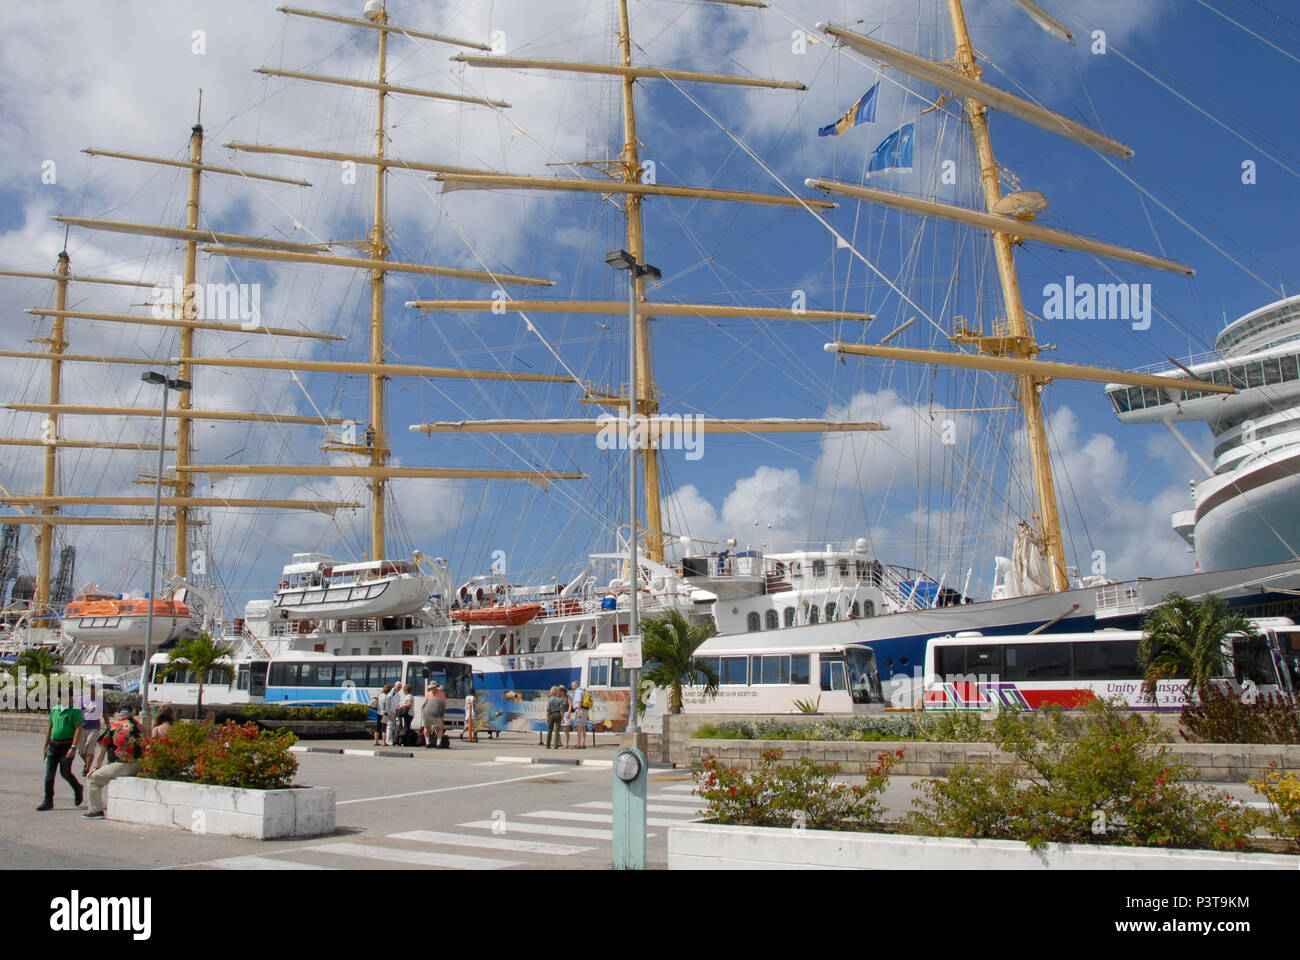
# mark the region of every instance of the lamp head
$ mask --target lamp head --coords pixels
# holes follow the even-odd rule
[[[153,371],[149,371],[140,375],[143,382],[159,385],[167,384],[167,378],[163,374]]]
[[[636,268],[636,263],[632,255],[621,249],[607,252],[605,259],[607,264],[619,270],[632,270]]]

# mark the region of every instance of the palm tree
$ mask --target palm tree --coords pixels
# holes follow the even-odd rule
[[[53,675],[62,672],[63,658],[53,649],[42,645],[26,649],[19,653],[10,671],[16,680],[20,669],[25,671],[27,689],[21,692],[26,695],[30,695],[32,689],[36,688],[38,697],[43,696],[46,690],[52,700],[55,694],[50,686]]]
[[[197,714],[202,718],[202,698],[205,679],[210,673],[223,677],[229,682],[235,672],[230,664],[223,661],[231,657],[235,652],[233,647],[217,644],[210,635],[204,633],[197,637],[178,642],[168,655],[168,662],[160,672],[165,676],[189,671],[194,674],[198,683]]]
[[[25,667],[29,674],[48,674],[60,672],[63,662],[62,657],[54,650],[45,646],[38,646],[23,650],[16,658],[15,667]]]
[[[1226,675],[1229,662],[1224,640],[1233,635],[1244,637],[1252,646],[1261,643],[1262,638],[1251,621],[1240,614],[1231,613],[1224,599],[1212,595],[1198,603],[1174,592],[1169,595],[1143,622],[1144,635],[1138,645],[1138,662],[1145,670],[1143,689],[1149,695],[1154,695],[1158,681],[1166,676],[1188,677],[1187,693],[1199,695],[1209,688],[1213,678]]]
[[[716,696],[720,680],[716,671],[704,661],[694,656],[696,649],[717,632],[714,624],[692,625],[676,610],[669,610],[664,613],[643,623],[643,658],[646,665],[642,672],[643,678],[656,686],[668,688],[670,692],[669,708],[672,713],[680,713],[682,708],[682,684],[694,685],[698,675],[704,678],[704,694],[709,697]]]

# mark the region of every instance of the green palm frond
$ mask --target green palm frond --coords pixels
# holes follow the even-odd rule
[[[220,662],[233,656],[235,651],[233,647],[217,643],[209,634],[202,634],[197,637],[178,642],[168,653],[168,662],[160,672],[164,676],[191,671],[198,686],[197,709],[201,714],[204,683],[209,673],[222,677],[228,682],[234,677],[234,668],[228,663]]]
[[[1253,645],[1263,641],[1250,619],[1231,612],[1222,597],[1210,596],[1198,603],[1176,593],[1168,596],[1143,622],[1144,634],[1138,645],[1138,661],[1145,671],[1143,687],[1148,696],[1155,693],[1157,681],[1167,677],[1187,677],[1189,693],[1200,694],[1209,687],[1214,677],[1226,674],[1229,662],[1224,642],[1232,635],[1243,636]]]
[[[63,661],[61,656],[52,649],[45,647],[35,647],[22,651],[16,658],[13,668],[24,668],[28,676],[45,675],[61,672]]]
[[[670,691],[670,711],[676,713],[681,711],[683,685],[694,686],[698,677],[703,679],[704,692],[707,697],[717,696],[720,681],[716,671],[708,664],[695,656],[695,650],[717,632],[713,623],[692,625],[677,610],[671,610],[643,622],[643,679]]]

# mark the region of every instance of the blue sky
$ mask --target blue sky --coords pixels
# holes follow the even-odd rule
[[[1007,406],[1005,383],[825,355],[827,339],[875,341],[916,312],[804,211],[658,200],[647,203],[647,255],[665,274],[652,299],[787,307],[797,289],[815,306],[874,313],[870,326],[667,318],[653,323],[656,370],[665,413],[882,419],[892,431],[854,440],[709,438],[699,462],[666,452],[669,530],[699,538],[735,537],[785,548],[868,537],[881,556],[980,585],[1031,502],[1018,470],[1016,422],[1003,412],[968,409]],[[1064,280],[1151,282],[1157,316],[1147,332],[1120,321],[1039,323],[1048,358],[1125,368],[1208,350],[1223,322],[1297,289],[1295,222],[1300,143],[1288,101],[1298,75],[1300,20],[1275,2],[1043,2],[1076,33],[1068,47],[1039,30],[1009,1],[970,4],[970,27],[988,78],[1132,145],[1133,161],[1107,159],[1004,115],[991,118],[996,155],[1024,189],[1042,190],[1051,204],[1042,222],[1168,256],[1198,269],[1192,280],[1030,246],[1017,253],[1026,308],[1041,314],[1043,285]],[[10,73],[0,88],[0,116],[13,134],[0,150],[0,257],[8,268],[48,270],[63,238],[47,217],[56,213],[166,223],[183,221],[184,174],[80,156],[82,146],[181,158],[201,85],[210,159],[312,180],[309,191],[204,178],[204,220],[215,229],[333,240],[362,238],[369,226],[369,173],[343,185],[336,165],[236,154],[220,146],[232,139],[350,151],[366,150],[373,126],[372,94],[253,76],[256,65],[364,78],[375,70],[371,34],[284,17],[265,1],[126,5],[112,14],[73,1],[19,14],[0,45]],[[968,141],[952,110],[919,116],[926,87],[887,71],[877,123],[832,139],[815,136],[878,79],[875,65],[816,44],[794,55],[790,32],[827,19],[942,59],[952,50],[933,3],[783,3],[764,13],[645,0],[631,4],[637,63],[802,80],[807,93],[733,91],[639,83],[640,137],[660,181],[781,193],[813,175],[858,182],[871,148],[902,122],[917,122],[916,170],[871,178],[870,185],[977,205]],[[622,459],[583,439],[424,437],[406,433],[409,422],[499,417],[595,415],[571,385],[488,387],[460,382],[393,380],[390,424],[398,460],[409,465],[579,469],[589,478],[550,486],[414,481],[398,486],[390,544],[449,558],[458,577],[483,570],[498,549],[519,581],[566,576],[624,520]],[[622,133],[611,82],[452,66],[449,48],[394,38],[391,66],[396,81],[436,89],[470,88],[515,104],[505,112],[391,98],[390,150],[413,159],[518,173],[599,176],[591,168],[546,165],[605,158]],[[1118,425],[1097,385],[1059,383],[1046,392],[1071,564],[1105,551],[1112,576],[1174,573],[1192,562],[1168,526],[1168,511],[1184,507],[1192,464],[1161,430]],[[398,172],[389,195],[395,258],[551,278],[550,298],[621,299],[626,288],[602,262],[605,249],[623,245],[618,211],[607,201],[540,194],[439,193],[436,183]],[[409,298],[490,296],[490,285],[401,279],[389,284],[390,360],[562,373],[616,386],[627,374],[624,318],[535,313],[531,331],[518,314],[420,316],[402,305]],[[957,316],[991,329],[1000,301],[975,232],[846,203],[825,218],[926,314],[897,343],[942,348]],[[363,360],[366,289],[362,274],[200,258],[201,281],[259,283],[267,323],[346,333],[343,346],[225,335],[201,337],[204,352]],[[613,56],[608,3],[574,0],[539,10],[527,3],[389,3],[395,19],[484,42],[501,29],[510,55],[605,60]],[[212,512],[211,564],[238,606],[272,587],[287,552],[317,548],[352,557],[365,550],[365,516]],[[205,370],[196,379],[196,406],[364,418],[364,379]],[[202,426],[194,463],[327,462],[320,428]],[[74,271],[170,281],[181,263],[174,243],[73,232]],[[144,534],[77,530],[81,576],[118,589],[143,586]],[[69,491],[137,493],[144,457],[66,455],[62,481]],[[167,358],[177,351],[172,334],[80,323],[73,348]],[[67,389],[77,402],[149,404],[135,376],[82,365]],[[357,481],[219,481],[214,492],[364,500]],[[0,283],[14,344],[42,331],[22,310],[53,298],[38,281]],[[39,485],[37,453],[6,447],[0,482],[15,492]],[[45,391],[42,366],[8,364],[2,382],[7,399],[37,401]],[[148,437],[148,422],[68,420],[65,436]],[[85,288],[85,305],[109,312],[143,312],[143,296]],[[955,187],[938,182],[944,158],[963,168]],[[55,62],[43,53],[58,41],[79,56]],[[56,160],[58,183],[40,184],[41,163]],[[1106,30],[1108,53],[1091,53],[1093,29]],[[1217,9],[1259,33],[1280,52],[1215,14]],[[329,2],[321,8],[355,16],[361,4]],[[953,447],[939,440],[945,418],[958,429]],[[29,431],[32,419],[12,415],[7,432]],[[1208,451],[1209,430],[1191,427],[1188,436]],[[1241,183],[1246,160],[1256,163],[1256,184]],[[204,30],[205,53],[193,52],[193,30]]]

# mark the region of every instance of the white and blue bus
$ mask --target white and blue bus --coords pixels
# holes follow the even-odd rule
[[[351,703],[369,704],[385,685],[399,682],[417,699],[423,697],[428,683],[439,682],[447,697],[446,726],[456,728],[463,727],[465,718],[465,697],[473,691],[474,681],[471,665],[456,660],[402,655],[340,656],[318,652],[298,652],[271,657],[266,677],[265,703],[292,706],[326,706]]]

